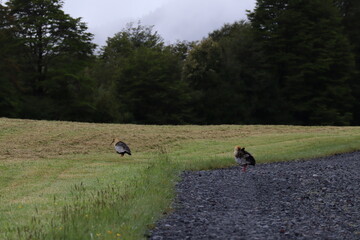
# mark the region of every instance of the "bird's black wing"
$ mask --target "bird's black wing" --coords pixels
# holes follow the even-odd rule
[[[244,156],[246,160],[246,162],[250,165],[255,165],[256,163],[255,159],[249,152],[245,151],[243,152],[245,152],[245,156]]]
[[[127,154],[131,155],[131,151],[130,149],[124,142],[120,141],[115,144],[115,148],[116,152],[121,153],[119,154],[124,153],[129,153]]]

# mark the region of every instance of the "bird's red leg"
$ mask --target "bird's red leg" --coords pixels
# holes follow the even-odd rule
[[[242,170],[243,172],[247,172],[246,171],[247,166],[245,165]]]

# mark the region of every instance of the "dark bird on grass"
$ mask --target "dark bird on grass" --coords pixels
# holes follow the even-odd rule
[[[127,144],[121,141],[117,138],[113,139],[113,140],[111,144],[113,144],[116,151],[116,152],[122,156],[124,156],[124,154],[126,154],[131,155],[131,151],[129,147],[128,148]]]
[[[234,150],[234,154],[235,160],[239,165],[243,167],[242,170],[244,172],[246,172],[246,169],[248,165],[254,165],[254,167],[256,163],[255,159],[249,152],[245,151],[245,148],[241,148],[240,146],[235,146]]]

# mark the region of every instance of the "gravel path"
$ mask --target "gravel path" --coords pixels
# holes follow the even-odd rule
[[[247,173],[242,173],[240,167],[208,171],[188,172],[183,172],[182,181],[177,185],[178,197],[174,205],[175,211],[158,222],[157,226],[151,233],[150,239],[154,240],[185,239],[335,239],[360,239],[360,152],[354,152],[340,155],[303,161],[263,164],[248,168]]]

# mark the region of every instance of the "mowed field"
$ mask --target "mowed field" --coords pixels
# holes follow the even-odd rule
[[[238,145],[243,146],[254,155],[258,163],[301,159],[360,150],[360,127],[334,127],[272,126],[268,125],[166,126],[119,124],[103,124],[26,120],[0,118],[0,239],[137,239],[146,238],[147,232],[163,214],[171,211],[171,202],[175,196],[174,187],[182,170],[210,169],[230,166],[234,164],[233,155],[233,146]],[[120,157],[110,144],[115,136],[128,144],[134,155]]]

